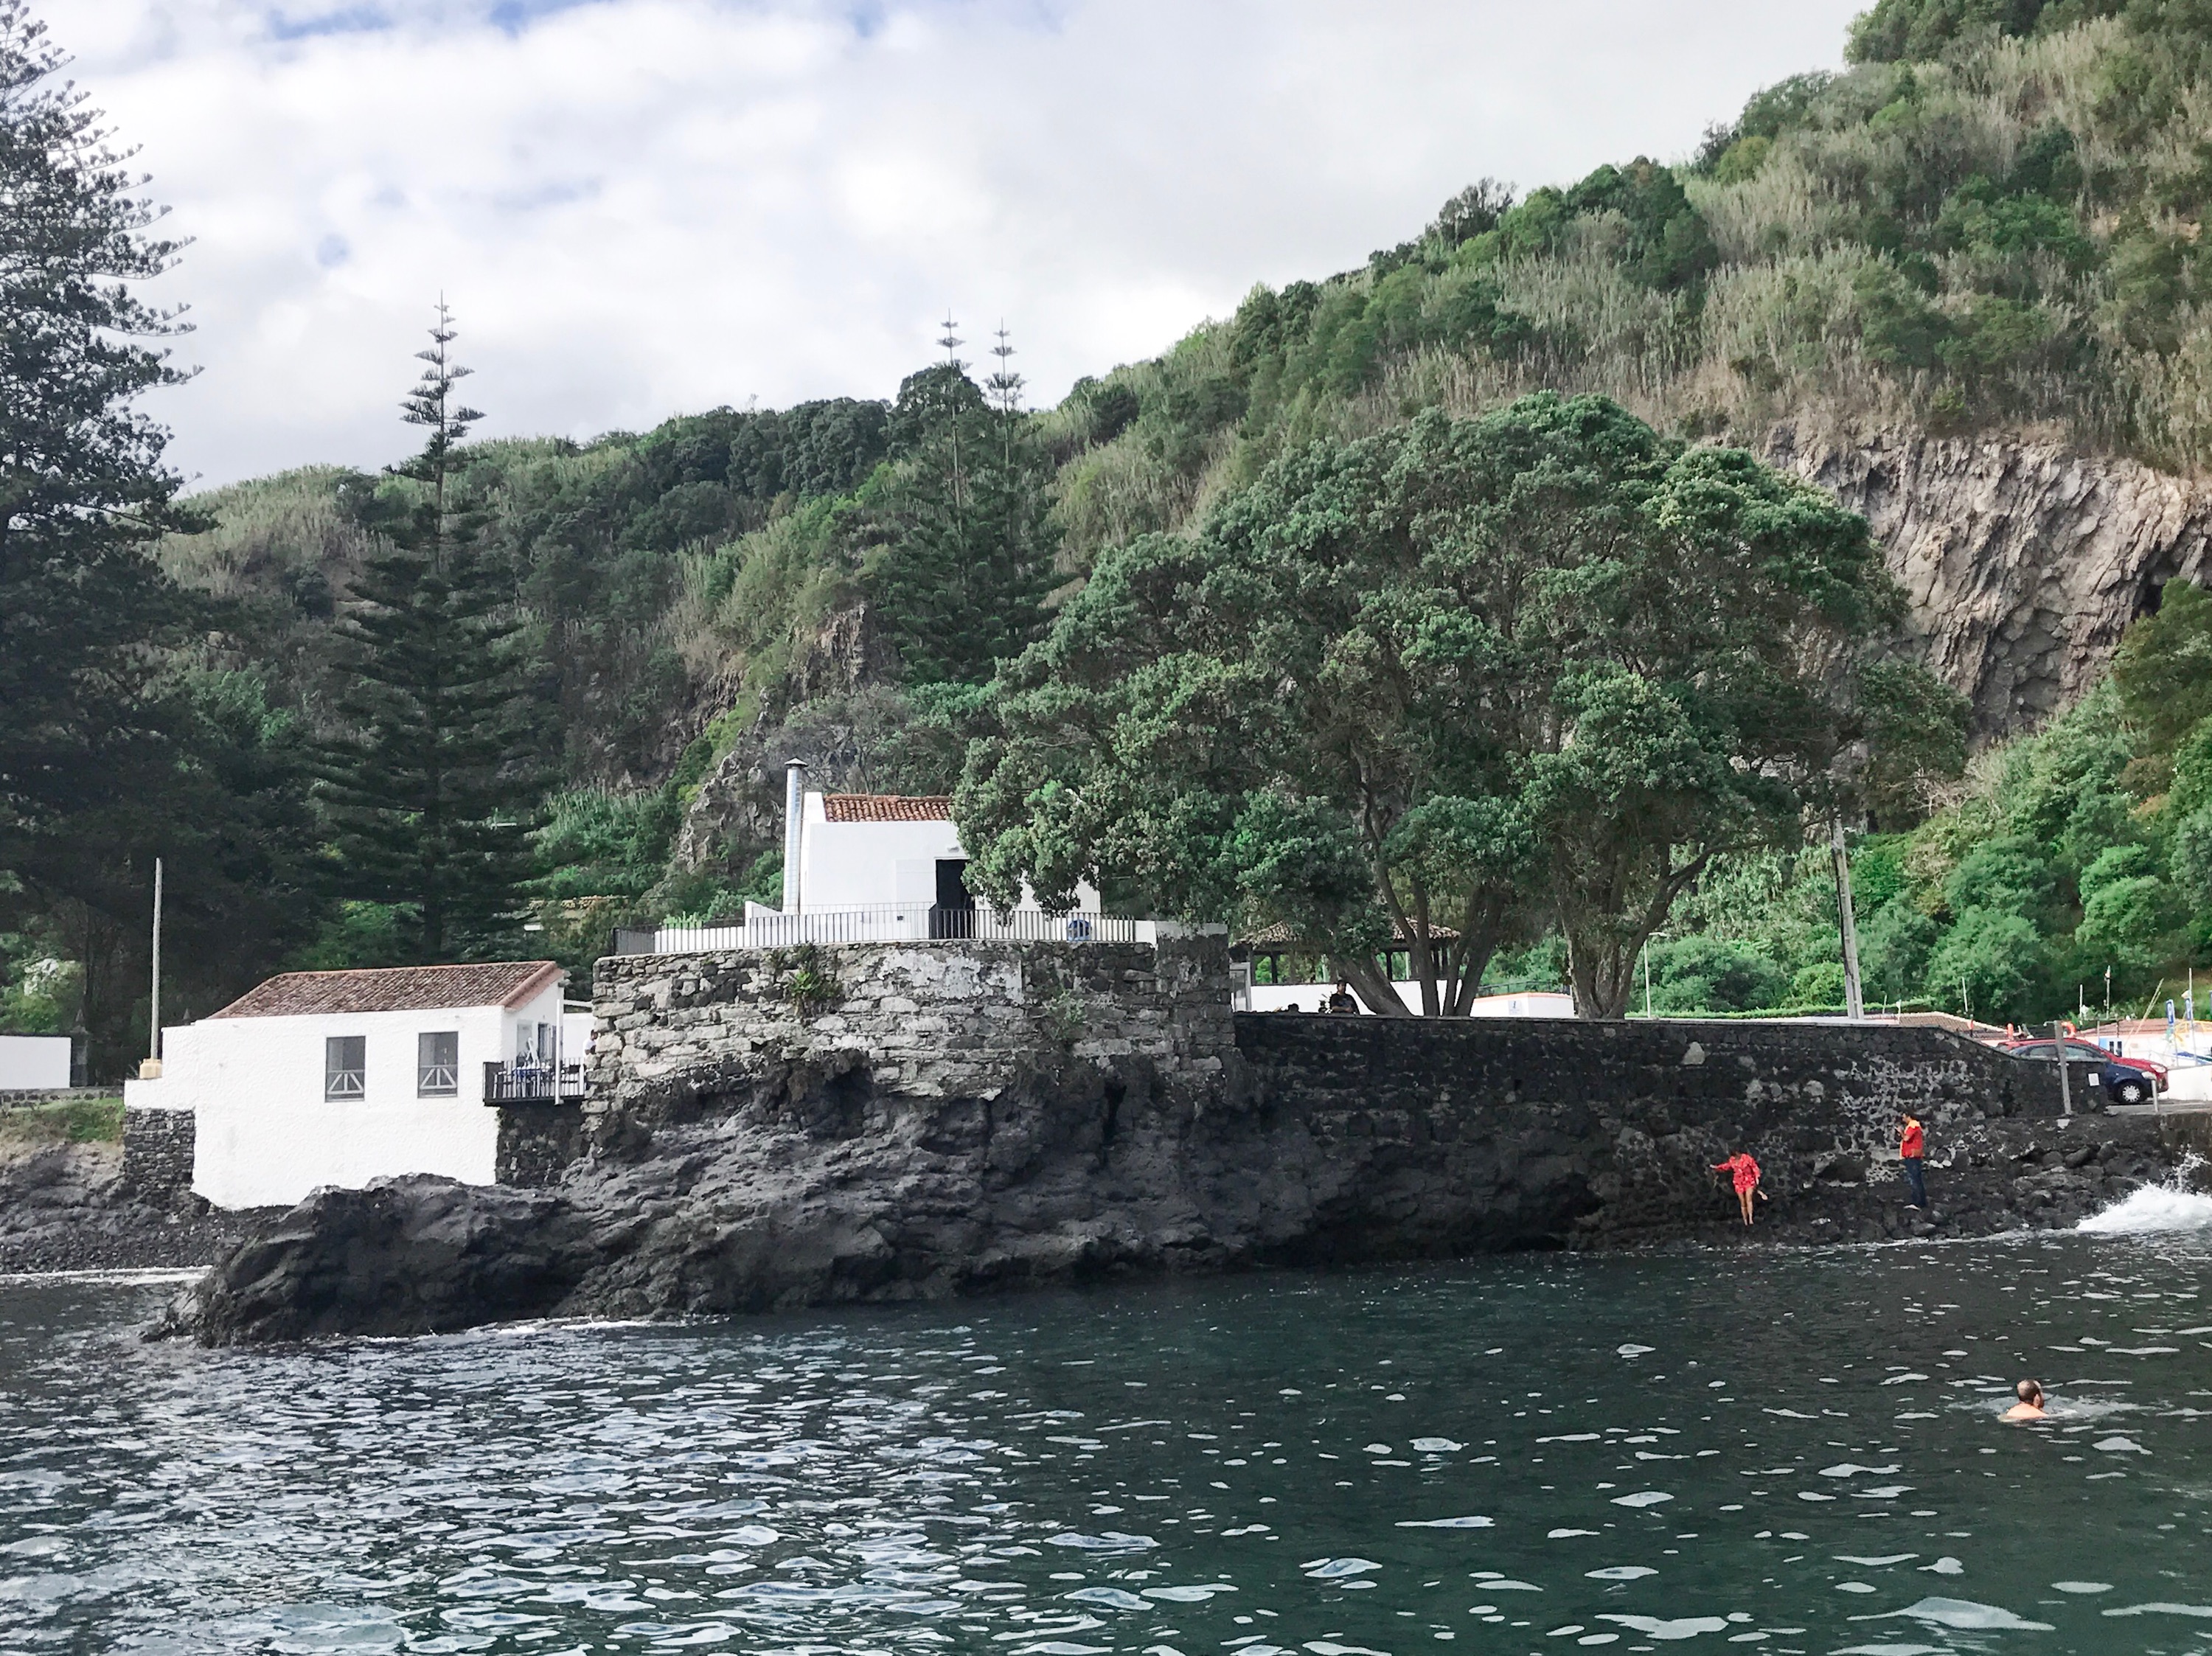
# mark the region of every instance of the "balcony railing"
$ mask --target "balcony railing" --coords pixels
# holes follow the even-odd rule
[[[1155,922],[1084,911],[1054,913],[1036,909],[994,910],[982,906],[957,907],[888,904],[825,908],[790,914],[757,909],[743,919],[698,927],[663,927],[655,931],[626,931],[617,933],[617,952],[666,954],[873,942],[960,940],[1069,943],[1152,943],[1157,941]]]
[[[508,1065],[488,1061],[484,1065],[483,1103],[491,1104],[518,1102],[560,1102],[580,1100],[586,1093],[582,1064],[519,1063]]]

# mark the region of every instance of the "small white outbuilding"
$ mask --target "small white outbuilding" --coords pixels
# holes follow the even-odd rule
[[[71,1085],[73,1042],[69,1035],[0,1034],[0,1091],[64,1089]]]
[[[319,1186],[359,1187],[379,1177],[428,1172],[479,1185],[495,1183],[498,1128],[495,1101],[555,1099],[579,1095],[589,1014],[563,1012],[563,970],[553,961],[282,974],[203,1021],[164,1030],[160,1078],[126,1083],[127,1107],[194,1111],[194,1192],[225,1209],[295,1204]]]

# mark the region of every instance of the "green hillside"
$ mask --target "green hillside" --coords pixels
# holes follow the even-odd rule
[[[684,416],[644,434],[477,444],[462,452],[459,485],[482,547],[512,587],[556,784],[543,806],[538,925],[579,964],[612,922],[712,911],[774,881],[775,840],[742,806],[747,767],[801,752],[850,785],[950,789],[992,662],[1018,653],[1106,553],[1151,531],[1185,532],[1308,443],[1355,443],[1432,408],[1466,419],[1538,390],[1612,397],[1674,443],[1757,440],[1785,417],[1835,430],[2023,431],[2193,474],[2212,445],[2212,313],[2201,306],[2203,210],[2212,197],[2212,8],[2197,0],[1883,0],[1853,27],[1845,72],[1802,76],[1761,92],[1686,161],[1638,157],[1522,196],[1486,180],[1455,196],[1426,228],[1352,271],[1250,295],[1156,358],[1083,379],[1056,409],[1027,411],[1009,363],[924,367],[892,398]],[[1870,943],[1887,998],[1946,999],[1971,916],[2009,915],[2034,932],[2033,959],[2008,986],[1989,978],[1976,1011],[2048,1010],[2103,949],[2134,993],[2187,961],[2212,899],[2180,861],[2195,795],[2177,784],[2191,731],[2153,733],[2107,695],[2010,754],[1990,755],[1905,839],[1869,840],[1870,912],[1906,942]],[[422,499],[419,482],[317,467],[215,492],[192,501],[216,525],[161,543],[166,570],[211,604],[208,626],[172,660],[205,707],[250,710],[252,750],[281,777],[331,735],[341,658],[331,636],[366,561]],[[1816,888],[1772,857],[1717,870],[1689,905],[1703,932],[1654,956],[1677,1004],[1825,998],[1833,974]],[[305,827],[293,856],[301,924],[234,930],[188,998],[208,1003],[281,959],[334,964],[404,955],[404,927],[356,898]],[[3,924],[19,1020],[40,1016],[30,986],[86,965],[61,907],[18,900]],[[2077,740],[2097,752],[2060,766],[2103,837],[2023,822],[2020,779]],[[2002,903],[1954,879],[1983,842],[2034,839],[2043,873]],[[2124,864],[2143,907],[2123,949],[2097,905]],[[2019,931],[1975,919],[1972,948],[2025,960]],[[1795,920],[1747,929],[1741,895],[1757,887]],[[128,982],[131,948],[118,925],[99,980]],[[100,1015],[118,1033],[132,1014],[118,986]]]

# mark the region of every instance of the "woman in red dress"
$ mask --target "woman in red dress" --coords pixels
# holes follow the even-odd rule
[[[1741,1206],[1742,1222],[1747,1227],[1753,1224],[1753,1199],[1766,1199],[1759,1189],[1762,1175],[1759,1164],[1748,1153],[1739,1152],[1722,1163],[1715,1165],[1714,1170],[1730,1172],[1733,1176],[1734,1188]]]

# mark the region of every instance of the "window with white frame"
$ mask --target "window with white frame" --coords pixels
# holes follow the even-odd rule
[[[459,1094],[458,1030],[418,1033],[417,1073],[417,1095],[422,1097],[450,1096]]]
[[[365,1035],[332,1036],[325,1040],[325,1095],[326,1101],[360,1100],[365,1096]]]

